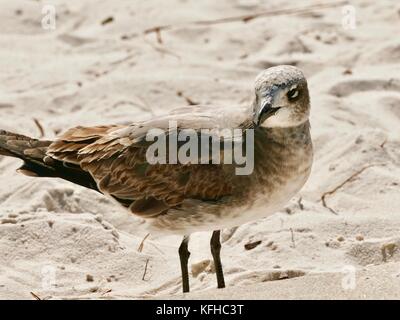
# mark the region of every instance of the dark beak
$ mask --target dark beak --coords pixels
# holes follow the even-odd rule
[[[255,112],[253,121],[256,126],[258,126],[262,123],[267,119],[272,116],[276,114],[276,112],[281,108],[279,107],[272,107],[271,99],[269,99],[264,101],[259,111],[260,112]]]

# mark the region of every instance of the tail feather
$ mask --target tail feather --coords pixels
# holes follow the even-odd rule
[[[28,176],[43,177],[57,177],[94,190],[99,191],[96,183],[90,174],[77,165],[66,164],[63,162],[52,158],[47,155],[47,149],[52,143],[52,141],[39,140],[22,135],[0,130],[0,155],[18,158],[24,161],[23,164],[17,171]]]
[[[46,142],[45,141],[41,142],[39,140],[35,139],[22,135],[5,131],[6,130],[0,130],[0,155],[8,156],[18,158],[24,161],[26,160],[30,162],[37,162],[42,163],[45,155],[45,151],[51,143],[50,141]],[[39,147],[37,151],[35,147]],[[40,142],[40,148],[38,145]]]

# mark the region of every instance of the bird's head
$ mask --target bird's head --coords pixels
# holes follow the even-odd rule
[[[255,92],[256,96],[253,104],[254,112],[253,121],[255,126],[268,127],[293,127],[301,124],[308,120],[310,109],[310,99],[306,80],[301,70],[293,66],[286,65],[282,65],[266,69],[257,76],[255,83]]]

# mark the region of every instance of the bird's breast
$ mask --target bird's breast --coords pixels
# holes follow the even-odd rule
[[[252,175],[247,178],[248,185],[243,194],[244,203],[234,209],[231,214],[232,219],[241,219],[241,223],[260,218],[265,217],[281,209],[305,184],[310,174],[313,160],[313,151],[308,126],[304,126],[297,129],[296,131],[288,130],[271,139],[269,132],[259,134],[255,141],[255,162],[254,171]]]

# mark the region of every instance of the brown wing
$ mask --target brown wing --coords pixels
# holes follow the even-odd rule
[[[67,162],[75,164],[80,164],[80,159],[78,159],[79,152],[86,147],[92,144],[98,144],[101,139],[107,139],[109,133],[113,131],[118,129],[123,128],[123,126],[111,125],[109,126],[81,127],[71,128],[50,145],[47,153],[51,156],[58,160]]]
[[[89,172],[97,182],[100,190],[105,194],[109,194],[134,213],[146,217],[152,217],[165,213],[171,208],[179,206],[184,200],[189,198],[207,201],[216,200],[231,194],[233,171],[232,166],[227,165],[199,164],[149,164],[146,159],[146,151],[149,144],[143,140],[144,127],[154,127],[154,123],[150,124],[137,124],[129,127],[113,126],[107,126],[88,128],[80,127],[70,130],[49,147],[48,154],[55,159],[80,165],[85,170]],[[164,122],[156,120],[157,124]]]

